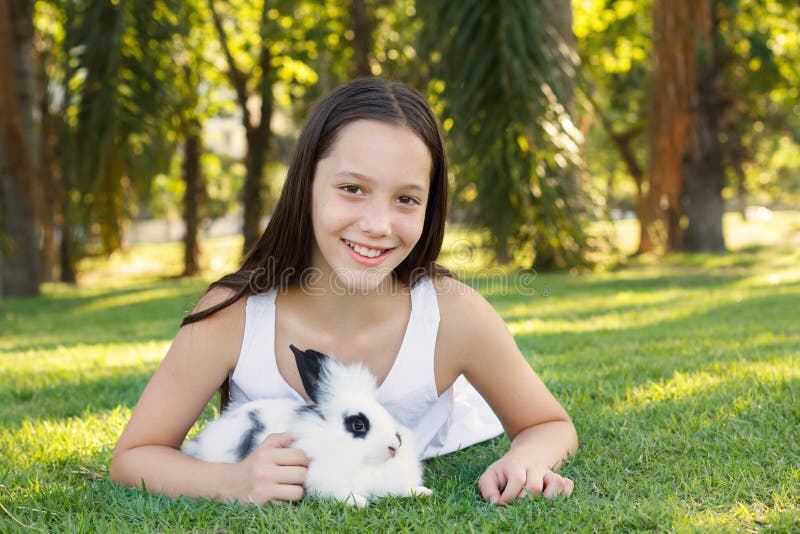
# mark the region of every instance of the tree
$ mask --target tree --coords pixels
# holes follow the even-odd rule
[[[565,267],[583,263],[588,246],[581,219],[578,194],[568,172],[561,171],[577,162],[579,133],[573,124],[566,107],[575,61],[553,22],[557,14],[548,9],[569,9],[569,2],[548,8],[532,0],[513,3],[490,2],[465,4],[454,0],[435,0],[418,5],[424,26],[422,41],[426,52],[433,61],[434,89],[440,89],[445,127],[453,148],[455,173],[456,205],[470,214],[479,225],[489,230],[491,245],[499,262],[511,261],[513,249],[529,251],[535,267]]]
[[[373,35],[376,25],[376,21],[374,17],[374,13],[364,0],[350,0],[350,15],[353,38],[354,59],[352,69],[355,77],[363,77],[372,75],[372,69],[370,63],[374,45]]]
[[[270,42],[270,0],[263,0],[259,16],[257,61],[252,65],[252,69],[244,69],[234,56],[233,47],[226,28],[226,22],[216,7],[214,0],[208,0],[217,34],[227,65],[226,71],[229,81],[235,92],[247,141],[245,161],[246,172],[243,193],[243,222],[244,252],[248,251],[261,234],[260,221],[262,214],[262,192],[264,188],[263,170],[272,134],[270,123],[273,112],[273,96],[272,91],[274,80]],[[251,111],[251,101],[258,101],[259,111],[257,115]],[[231,26],[233,19],[229,18],[227,22]],[[253,45],[248,42],[248,48]]]
[[[43,93],[52,92],[56,98],[42,100],[42,112],[43,128],[43,155],[50,149],[52,161],[44,157],[43,166],[52,173],[41,187],[52,191],[54,207],[44,219],[53,218],[61,229],[60,258],[62,280],[74,283],[76,276],[75,264],[92,238],[99,237],[101,252],[109,253],[123,245],[123,223],[137,207],[136,199],[146,199],[150,192],[153,176],[167,168],[175,145],[178,98],[175,89],[180,73],[173,62],[175,38],[186,29],[181,2],[165,0],[145,4],[127,1],[65,2],[57,0],[37,1],[37,29],[43,80]]]
[[[180,34],[176,49],[175,61],[177,69],[182,73],[177,78],[176,91],[178,95],[178,103],[176,114],[178,118],[177,133],[183,144],[182,176],[184,185],[183,206],[183,218],[185,223],[183,276],[192,276],[200,272],[200,260],[201,252],[199,240],[201,213],[207,197],[206,186],[201,167],[201,155],[203,150],[202,127],[212,105],[212,92],[210,85],[219,81],[214,79],[214,71],[208,57],[208,43],[214,32],[213,25],[207,24],[208,14],[201,0],[183,2],[184,15],[189,23]]]
[[[23,0],[0,0],[0,176],[2,191],[2,220],[0,226],[7,235],[7,251],[4,255],[0,283],[5,295],[20,296],[34,296],[39,294],[40,273],[39,268],[40,260],[34,228],[33,202],[31,185],[36,173],[35,140],[33,117],[33,60],[32,47],[33,31],[31,3]]]
[[[200,167],[200,156],[202,149],[201,127],[199,121],[190,119],[184,130],[183,171],[183,176],[185,184],[184,207],[183,211],[186,230],[184,238],[184,266],[183,275],[190,276],[197,274],[200,269],[200,249],[198,237],[200,222],[200,206],[204,203],[205,195],[205,189]]]
[[[729,171],[730,182],[737,192],[742,213],[750,190],[781,203],[785,198],[791,203],[792,176],[796,176],[800,137],[800,114],[796,108],[800,90],[800,45],[796,37],[800,32],[800,5],[775,0],[715,1],[715,15],[718,27],[715,45],[718,85],[723,88],[723,112],[720,118],[720,138],[724,162]]]
[[[681,227],[680,237],[675,239],[681,250],[692,252],[722,252],[726,250],[723,232],[724,201],[721,194],[726,182],[723,148],[721,141],[722,119],[727,107],[724,95],[722,73],[729,56],[726,51],[719,33],[719,13],[717,1],[697,2],[692,5],[702,10],[691,15],[694,24],[695,70],[696,81],[689,112],[689,137],[683,161],[683,183],[681,202],[687,221],[686,228]]]
[[[652,13],[653,29],[653,73],[649,88],[648,126],[649,156],[647,171],[649,186],[646,202],[647,209],[640,215],[640,222],[644,228],[643,235],[646,240],[639,248],[646,251],[661,246],[667,251],[680,250],[681,222],[682,167],[690,126],[690,105],[696,98],[695,56],[696,52],[694,35],[697,30],[693,17],[704,14],[704,8],[708,7],[707,1],[680,0],[673,2],[655,0]]]

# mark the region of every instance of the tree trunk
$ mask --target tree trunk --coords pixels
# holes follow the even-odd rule
[[[3,189],[2,226],[7,235],[10,247],[5,256],[1,282],[5,295],[22,296],[38,296],[40,279],[39,268],[40,261],[34,224],[32,183],[36,177],[35,156],[35,139],[33,123],[33,102],[32,3],[22,0],[0,0],[0,145],[0,185]]]
[[[257,128],[248,127],[247,131],[246,172],[243,190],[243,204],[244,208],[243,217],[244,254],[248,251],[252,245],[256,243],[261,233],[260,222],[263,212],[262,208],[263,172],[269,141],[269,136],[263,136]]]
[[[60,281],[69,284],[77,284],[77,261],[80,254],[81,243],[76,236],[77,220],[78,219],[76,201],[70,193],[76,188],[78,169],[78,144],[76,138],[76,128],[67,120],[69,107],[73,97],[70,81],[75,73],[76,66],[71,64],[69,54],[63,58],[62,68],[64,73],[60,88],[63,96],[58,115],[58,132],[55,152],[58,171],[58,186],[56,190],[56,211],[58,215],[57,221],[60,237],[58,248],[58,256]],[[66,19],[70,20],[77,16],[75,11],[78,7],[66,4]]]
[[[54,141],[55,135],[53,122],[54,118],[51,112],[51,102],[48,91],[48,79],[46,71],[48,56],[40,50],[36,55],[37,59],[37,94],[40,119],[39,153],[39,178],[35,198],[37,206],[34,211],[37,215],[38,223],[42,230],[42,255],[41,272],[44,280],[55,280],[57,275],[58,255],[58,244],[56,240],[56,210],[59,185],[56,180],[57,171],[54,167]]]
[[[198,273],[200,267],[199,263],[200,251],[198,238],[200,221],[199,210],[204,199],[202,178],[200,169],[201,139],[198,125],[186,134],[184,154],[183,173],[186,188],[184,198],[184,218],[186,229],[184,240],[184,276],[191,276]]]
[[[74,251],[76,246],[75,242],[71,234],[73,230],[69,217],[65,213],[63,222],[61,226],[61,240],[59,248],[60,276],[60,280],[65,283],[74,284],[77,282],[77,271]]]
[[[695,58],[697,53],[698,39],[708,21],[709,0],[655,0],[653,7],[653,52],[654,72],[650,83],[648,125],[648,142],[649,162],[647,172],[649,189],[640,209],[641,236],[639,252],[648,252],[654,250],[668,252],[681,249],[683,234],[681,223],[683,212],[683,164],[693,126],[692,106],[697,100],[697,78]]]
[[[695,39],[697,54],[697,89],[691,111],[691,133],[684,162],[684,177],[683,206],[688,222],[683,237],[683,249],[690,252],[722,252],[726,250],[722,225],[724,210],[722,192],[725,182],[725,170],[723,162],[723,149],[720,142],[721,118],[724,108],[720,74],[719,51],[716,46],[718,27],[714,0],[706,4],[707,11],[696,18]]]
[[[354,52],[352,70],[354,77],[365,77],[372,76],[372,71],[370,63],[370,57],[372,53],[373,43],[372,35],[375,28],[374,19],[370,16],[369,9],[364,0],[351,0],[350,9],[351,26],[354,35],[353,42],[353,48]]]
[[[251,116],[248,106],[250,95],[246,85],[250,76],[239,68],[230,50],[227,34],[221,19],[214,6],[214,0],[208,0],[213,20],[228,66],[227,76],[237,95],[237,100],[242,116],[242,123],[246,133],[247,145],[245,161],[246,171],[243,193],[243,235],[244,239],[243,254],[247,253],[252,245],[256,243],[261,233],[260,221],[262,212],[263,169],[271,139],[271,120],[273,109],[271,54],[269,47],[267,31],[270,2],[265,0],[262,7],[260,27],[261,45],[259,60],[261,75],[258,85],[258,96],[261,102],[260,115],[257,123]]]

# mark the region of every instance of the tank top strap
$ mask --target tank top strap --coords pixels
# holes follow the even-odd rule
[[[380,401],[390,405],[402,399],[406,402],[416,396],[420,400],[429,401],[438,397],[434,372],[434,354],[439,321],[438,300],[430,277],[425,277],[411,288],[411,312],[403,341],[390,372],[379,388],[378,395]]]
[[[231,375],[231,398],[241,402],[263,398],[300,397],[287,386],[278,371],[274,355],[275,335],[275,303],[277,293],[274,289],[268,292],[249,296],[246,305],[244,336],[237,366]]]

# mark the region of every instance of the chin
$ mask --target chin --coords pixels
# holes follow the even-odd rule
[[[348,294],[367,293],[372,292],[383,287],[387,281],[392,279],[392,270],[383,269],[357,270],[346,268],[339,268],[333,270],[333,277],[331,285],[336,292],[340,292]]]

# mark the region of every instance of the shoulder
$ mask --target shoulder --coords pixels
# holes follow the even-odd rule
[[[232,289],[224,287],[214,287],[204,294],[199,300],[189,316],[200,315],[198,319],[181,327],[177,338],[187,342],[191,340],[191,344],[197,352],[208,353],[224,360],[231,368],[235,367],[244,334],[245,318],[247,297],[244,296],[223,307],[217,308],[236,296],[237,292]]]
[[[501,340],[508,340],[511,336],[504,321],[490,303],[477,291],[468,285],[453,278],[437,277],[433,282],[440,310],[440,320],[437,344],[446,354],[461,361],[460,366],[464,364],[464,360],[489,349]]]
[[[439,305],[441,320],[446,324],[454,323],[468,326],[482,324],[486,319],[495,318],[499,319],[499,316],[489,302],[477,291],[467,284],[453,278],[440,276],[432,281]]]
[[[234,289],[226,287],[217,286],[208,290],[198,301],[191,313],[193,314],[207,311],[214,307],[223,303],[234,297],[237,293]],[[231,307],[244,306],[248,297],[242,297],[223,310]]]

